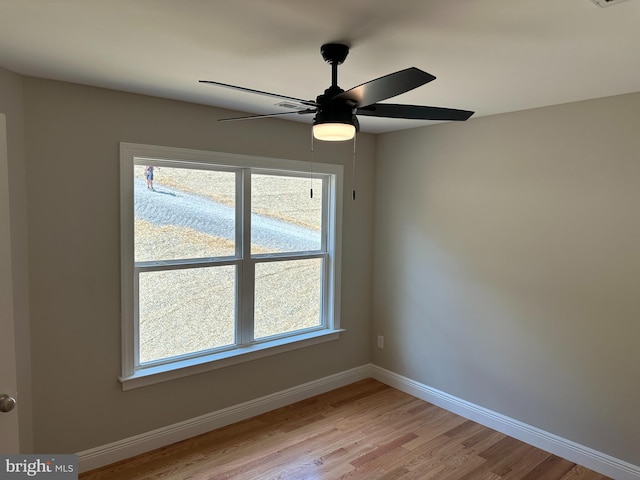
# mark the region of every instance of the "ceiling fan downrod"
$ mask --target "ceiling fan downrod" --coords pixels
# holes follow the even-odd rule
[[[332,71],[332,87],[337,87],[337,71],[338,65],[342,64],[346,58],[349,52],[349,46],[337,43],[328,43],[321,46],[321,53],[324,60],[331,65]]]

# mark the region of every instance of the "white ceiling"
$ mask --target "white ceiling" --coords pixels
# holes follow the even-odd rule
[[[640,0],[628,0],[602,9],[588,0],[54,0],[0,0],[0,66],[18,73],[222,107],[252,113],[283,112],[276,99],[198,83],[202,78],[312,100],[331,84],[330,68],[318,52],[323,43],[339,41],[350,43],[351,52],[339,71],[339,85],[345,89],[412,65],[437,76],[436,80],[390,101],[474,110],[480,116],[640,91]],[[364,131],[381,132],[429,124],[433,122],[359,118]],[[292,115],[290,119],[311,121],[311,116]]]

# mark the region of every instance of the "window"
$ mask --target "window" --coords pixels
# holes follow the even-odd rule
[[[315,163],[312,175],[307,163],[301,162],[123,143],[121,147],[121,188],[123,389],[129,389],[338,338],[339,333],[340,237],[342,194],[342,166]]]

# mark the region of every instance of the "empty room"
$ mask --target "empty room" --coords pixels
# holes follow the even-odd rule
[[[24,478],[28,464],[55,469],[83,479],[383,479],[640,480],[640,348],[640,137],[639,0],[442,0],[354,1],[0,0],[0,472],[0,478]]]

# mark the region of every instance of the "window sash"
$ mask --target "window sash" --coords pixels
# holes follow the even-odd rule
[[[328,272],[329,254],[325,252],[313,253],[266,255],[255,256],[249,259],[228,259],[212,260],[201,262],[158,262],[152,265],[148,261],[134,267],[134,305],[135,369],[146,368],[233,349],[258,343],[263,343],[274,339],[287,337],[302,333],[329,328],[329,321],[327,315],[330,299],[327,293],[330,285]],[[236,292],[235,296],[236,308],[236,342],[232,344],[154,360],[146,362],[140,362],[139,299],[139,278],[141,273],[191,269],[217,266],[236,266]],[[320,323],[316,326],[311,327],[260,338],[255,337],[254,307],[255,293],[255,264],[283,261],[307,260],[308,259],[322,259],[320,286]],[[245,298],[239,293],[245,284],[250,284],[251,288],[246,288]],[[246,273],[246,267],[250,272]]]

